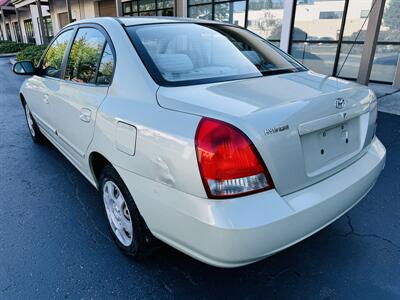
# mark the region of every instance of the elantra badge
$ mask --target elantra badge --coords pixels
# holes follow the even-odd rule
[[[346,103],[345,99],[343,98],[337,98],[336,101],[336,108],[339,109],[343,109],[345,107]]]
[[[289,125],[284,125],[279,127],[269,128],[264,130],[264,134],[267,135],[275,133],[284,131],[289,129]]]

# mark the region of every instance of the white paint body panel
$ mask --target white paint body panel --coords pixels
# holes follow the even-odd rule
[[[116,135],[116,142],[115,144],[116,148],[122,152],[132,156],[135,154],[136,143],[136,139],[137,131],[135,127],[131,125],[121,122],[117,122]]]
[[[54,92],[52,98],[52,104],[54,108],[53,112],[55,124],[60,141],[68,150],[78,162],[83,167],[85,163],[85,155],[93,136],[95,125],[95,121],[97,110],[107,94],[108,88],[103,86],[86,85],[60,80],[59,90]]]
[[[43,78],[35,76],[25,81],[21,91],[41,129],[51,141],[81,172],[97,188],[97,181],[91,166],[91,154],[99,153],[112,163],[128,187],[143,217],[153,234],[170,245],[204,262],[221,267],[235,267],[256,261],[296,243],[332,222],[356,204],[372,187],[385,164],[385,149],[375,136],[376,102],[373,94],[363,87],[310,72],[306,72],[228,82],[173,88],[159,87],[150,76],[121,25],[112,18],[99,18],[73,24],[92,22],[102,25],[112,39],[116,56],[115,72],[112,84],[108,87],[79,85],[60,80],[44,83]],[[241,129],[255,145],[271,173],[276,189],[234,199],[218,200],[208,199],[199,173],[194,141],[197,126],[203,116],[224,120]],[[339,124],[341,115],[328,117],[339,113],[331,102],[339,95],[349,99],[349,113],[358,121],[359,150],[342,161],[334,160],[330,168],[312,176],[307,172],[302,145],[304,136],[328,126]],[[289,123],[290,130],[270,135],[264,135],[265,129]],[[89,122],[80,120],[83,108],[90,111]],[[48,89],[53,92],[47,104],[43,99]],[[321,160],[319,164],[307,166],[313,170],[322,166]],[[155,20],[168,21],[152,18],[142,22],[151,23]],[[123,22],[135,22],[121,18]]]

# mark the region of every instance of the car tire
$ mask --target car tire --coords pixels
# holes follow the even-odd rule
[[[31,137],[34,143],[41,144],[45,143],[47,140],[46,138],[40,130],[36,122],[33,117],[31,112],[27,104],[25,102],[24,107],[25,117],[29,131]]]
[[[141,259],[147,257],[157,249],[159,244],[155,237],[152,235],[140,213],[128,189],[115,169],[111,165],[107,165],[102,169],[100,177],[100,189],[102,201],[103,201],[105,214],[108,221],[108,226],[114,241],[121,250],[126,254],[136,259]],[[117,199],[122,195],[122,201]],[[132,226],[129,231],[129,221]]]

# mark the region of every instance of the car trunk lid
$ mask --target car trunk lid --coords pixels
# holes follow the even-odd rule
[[[228,82],[168,88],[160,87],[156,96],[161,107],[218,119],[232,124],[241,129],[252,140],[269,170],[277,191],[282,195],[293,192],[317,182],[339,171],[359,158],[372,139],[375,130],[376,108],[375,97],[367,88],[341,80],[321,75],[309,71]]]

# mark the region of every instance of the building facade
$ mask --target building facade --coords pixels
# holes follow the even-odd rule
[[[33,0],[0,0],[2,18],[0,38],[39,44],[46,43],[65,25],[75,20],[105,16],[175,16],[216,20],[242,26],[269,40],[291,54],[305,65],[320,73],[356,80],[364,84],[369,80],[400,85],[400,0],[191,0],[47,0],[48,2]]]
[[[16,1],[12,4],[11,1],[0,1],[0,8],[1,20],[0,18],[1,38],[4,40],[9,40],[26,43],[41,44],[48,42],[54,36],[50,14],[49,7],[46,2],[42,1],[42,5],[40,5],[41,12],[40,13],[36,4],[35,0],[26,1]],[[43,35],[48,39],[43,39],[41,33],[40,20],[44,21]]]

